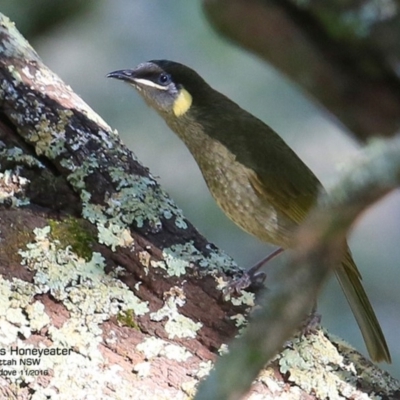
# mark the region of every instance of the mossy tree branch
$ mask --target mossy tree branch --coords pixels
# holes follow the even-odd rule
[[[7,18],[0,15],[0,146],[1,188],[0,221],[1,226],[0,273],[9,280],[0,280],[2,332],[6,337],[15,338],[10,343],[0,342],[0,346],[15,346],[19,335],[27,338],[19,346],[29,346],[32,332],[37,333],[35,345],[73,348],[76,360],[63,358],[52,362],[50,369],[55,375],[81,377],[78,387],[70,386],[71,398],[76,398],[75,390],[83,389],[86,361],[92,360],[94,382],[98,363],[108,361],[112,350],[113,363],[124,366],[124,385],[114,389],[121,398],[134,398],[140,390],[151,398],[163,387],[166,396],[175,397],[184,382],[189,392],[196,382],[196,373],[202,369],[201,364],[214,358],[219,347],[237,333],[236,320],[229,318],[233,314],[244,314],[248,306],[243,298],[235,305],[225,300],[220,287],[226,278],[224,271],[232,275],[240,271],[233,261],[199,234],[154,179],[149,172],[121,142],[118,135],[66,85],[44,65],[36,53]],[[26,383],[24,375],[19,375],[19,392],[45,393],[47,384]],[[35,323],[36,313],[29,314],[26,308],[38,303],[45,304],[45,312],[41,309],[41,324]],[[140,364],[137,368],[143,379],[133,391],[127,377]],[[97,387],[104,388],[113,381],[111,377]],[[170,368],[175,371],[174,380],[164,371]],[[21,308],[15,317],[13,308]],[[104,342],[103,340],[111,335],[113,340]],[[100,343],[101,357],[96,346]],[[135,349],[140,342],[142,351]],[[70,365],[77,365],[73,372]]]

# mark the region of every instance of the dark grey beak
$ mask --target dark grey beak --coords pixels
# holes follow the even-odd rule
[[[121,80],[128,82],[134,82],[133,70],[126,69],[128,70],[119,70],[111,72],[106,75],[107,78],[113,78]]]

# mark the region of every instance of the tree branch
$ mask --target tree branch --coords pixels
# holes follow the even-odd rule
[[[320,199],[319,206],[313,210],[308,218],[300,227],[296,236],[297,247],[291,254],[290,259],[283,269],[276,289],[267,291],[262,298],[263,307],[255,313],[250,324],[241,337],[232,343],[229,354],[220,359],[210,377],[199,389],[196,400],[208,399],[212,397],[220,399],[240,399],[245,394],[263,366],[270,361],[299,327],[316,300],[320,290],[335,266],[339,265],[344,256],[346,237],[351,227],[359,215],[389,192],[400,185],[400,135],[388,140],[377,140],[369,145],[355,162],[352,162],[348,172],[334,188]],[[378,392],[384,389],[378,385],[371,390]],[[391,393],[392,398],[400,394],[398,386],[395,394]],[[320,392],[317,398],[325,398]],[[327,398],[335,398],[331,394]]]
[[[393,136],[400,124],[400,83],[396,67],[399,53],[400,33],[400,17],[397,6],[382,2],[367,3],[356,1],[332,1],[328,2],[314,1],[301,2],[287,0],[283,1],[267,0],[203,0],[204,11],[213,27],[225,37],[242,47],[254,53],[286,75],[335,115],[360,141],[375,135]]]

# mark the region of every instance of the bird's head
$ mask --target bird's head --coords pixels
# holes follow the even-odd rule
[[[133,69],[118,70],[110,73],[106,76],[122,80],[133,86],[145,100],[147,104],[162,114],[177,117],[184,115],[191,107],[195,99],[202,97],[200,92],[204,92],[209,87],[206,83],[195,71],[184,65],[175,62],[164,60],[153,60],[139,65]]]

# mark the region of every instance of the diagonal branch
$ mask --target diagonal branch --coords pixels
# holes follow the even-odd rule
[[[224,399],[240,399],[246,392],[264,365],[273,358],[300,325],[313,305],[321,288],[333,269],[343,258],[344,246],[348,232],[360,214],[392,190],[400,185],[400,135],[388,140],[377,140],[369,145],[361,155],[359,159],[352,163],[349,170],[329,194],[322,197],[319,203],[299,229],[296,237],[297,245],[283,271],[277,288],[264,294],[262,301],[263,307],[255,313],[249,326],[241,337],[232,343],[229,354],[219,360],[216,364],[216,368],[208,379],[200,387],[196,400],[213,398]]]

